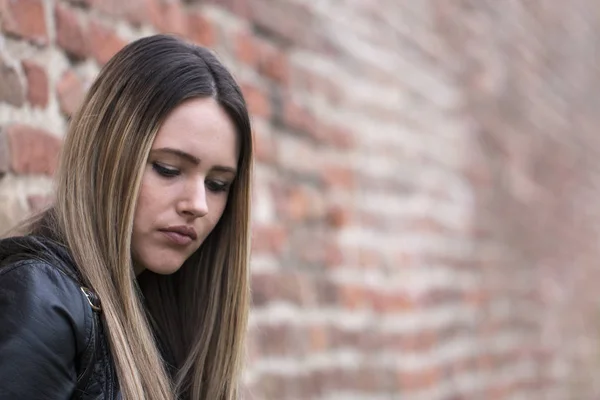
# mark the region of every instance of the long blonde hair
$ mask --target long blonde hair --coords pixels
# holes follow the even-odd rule
[[[81,107],[72,120],[65,140],[57,178],[55,203],[32,226],[30,233],[35,233],[40,224],[52,221],[53,236],[60,238],[69,249],[85,282],[96,292],[102,303],[103,323],[107,332],[123,398],[131,400],[150,399],[162,400],[179,398],[232,400],[238,398],[249,304],[248,273],[252,152],[251,129],[245,101],[235,80],[209,50],[166,35],[156,35],[132,42],[107,63],[90,89]],[[212,97],[221,105],[236,126],[240,151],[237,176],[232,186],[225,211],[218,224],[195,254],[174,275],[162,276],[146,270],[137,281],[132,268],[131,238],[135,207],[145,164],[157,131],[169,112],[184,100],[197,97]],[[167,371],[157,342],[173,357]]]

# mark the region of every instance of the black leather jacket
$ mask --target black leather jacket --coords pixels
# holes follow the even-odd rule
[[[118,384],[113,360],[108,348],[108,342],[102,328],[101,306],[94,294],[83,289],[73,262],[65,248],[44,238],[31,236],[0,240],[0,400],[57,399],[120,399]]]

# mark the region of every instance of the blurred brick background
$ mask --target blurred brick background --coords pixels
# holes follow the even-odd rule
[[[381,0],[374,2],[351,0],[231,0],[215,1],[117,0],[0,0],[0,231],[48,202],[58,151],[68,120],[103,63],[128,41],[155,32],[174,32],[215,49],[238,78],[248,99],[253,118],[258,157],[254,206],[253,307],[250,336],[247,399],[528,399],[600,399],[600,340],[599,275],[600,172],[598,163],[600,110],[600,3],[593,0],[453,0]]]

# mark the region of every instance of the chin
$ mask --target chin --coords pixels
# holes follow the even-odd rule
[[[152,268],[145,268],[148,270],[160,275],[170,275],[176,272],[180,269],[181,266],[174,267],[170,267],[160,266],[162,267]]]
[[[174,273],[178,271],[182,266],[183,262],[179,263],[174,263],[173,260],[169,260],[169,262],[153,265],[157,263],[147,263],[146,269],[160,275],[169,275]]]
[[[147,257],[139,257],[137,261],[144,269],[160,275],[169,275],[174,273],[178,271],[186,260],[177,255],[172,255],[166,258],[164,254],[162,255],[156,256],[147,255]]]

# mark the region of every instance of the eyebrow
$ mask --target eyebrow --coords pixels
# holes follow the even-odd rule
[[[190,154],[178,149],[165,147],[166,148],[161,148],[152,150],[151,153],[165,153],[174,155],[187,161],[195,165],[199,165],[201,161],[200,159]],[[231,173],[235,175],[237,173],[236,169],[228,166],[217,165],[212,168],[213,170],[221,172],[227,172]]]

